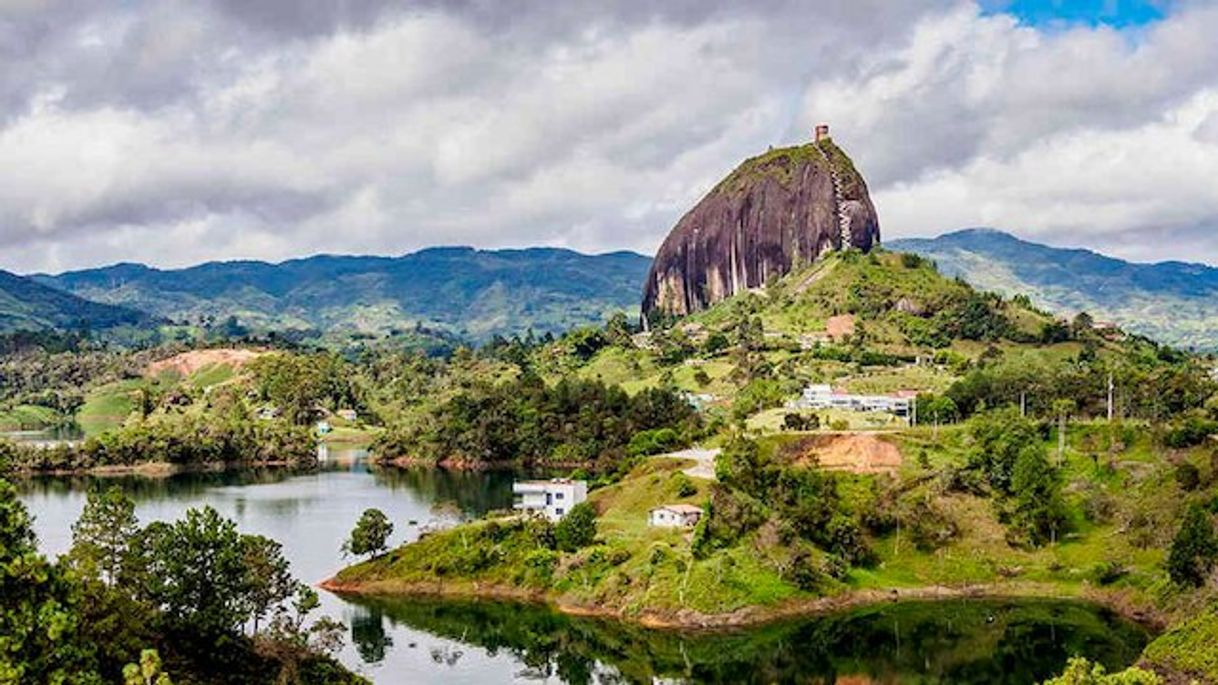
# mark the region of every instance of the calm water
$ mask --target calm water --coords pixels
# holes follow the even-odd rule
[[[341,661],[379,683],[511,683],[792,682],[815,683],[850,682],[1034,683],[1059,670],[1071,654],[1083,654],[1116,668],[1134,662],[1147,636],[1138,628],[1102,610],[1078,605],[1043,602],[900,604],[835,617],[784,623],[734,634],[688,635],[652,631],[598,620],[570,618],[540,607],[502,604],[388,600],[348,600],[323,592],[323,610],[350,627]],[[446,524],[510,505],[511,474],[369,469],[357,453],[334,454],[321,472],[297,474],[279,471],[184,475],[167,479],[107,478],[133,495],[141,522],[178,519],[187,508],[209,504],[237,522],[243,531],[267,535],[282,542],[298,578],[319,583],[344,565],[338,546],[364,508],[382,508],[397,525],[392,543],[413,539],[421,526]],[[60,554],[70,545],[70,526],[82,509],[85,491],[99,482],[90,478],[45,478],[25,482],[23,499],[33,514],[42,550]]]

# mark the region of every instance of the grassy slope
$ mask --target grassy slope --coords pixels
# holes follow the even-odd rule
[[[1143,661],[1146,665],[1176,673],[1184,673],[1207,682],[1218,682],[1218,615],[1212,607],[1153,641],[1144,652]]]
[[[85,402],[78,412],[76,420],[86,435],[95,435],[122,425],[136,408],[136,393],[145,381],[141,379],[131,379],[101,386],[92,389],[86,395]]]
[[[53,426],[61,422],[61,418],[56,411],[47,407],[32,405],[20,405],[5,409],[0,409],[0,431],[36,430]]]
[[[774,607],[793,601],[814,602],[816,597],[783,580],[775,568],[785,561],[787,550],[763,529],[738,546],[699,561],[692,557],[688,533],[648,528],[647,511],[658,504],[676,502],[673,462],[651,461],[621,482],[594,493],[591,498],[601,513],[597,546],[560,557],[552,577],[533,574],[528,554],[535,547],[524,538],[491,545],[478,534],[487,524],[480,522],[445,532],[341,572],[336,580],[376,592],[435,590],[460,594],[478,594],[488,584],[521,596],[541,596],[563,605],[606,608],[628,616],[679,617],[685,613],[726,614],[749,606]],[[1073,430],[1066,454],[1067,493],[1075,529],[1055,545],[1033,550],[1009,546],[992,500],[965,494],[941,494],[921,477],[928,474],[913,456],[925,450],[930,473],[963,463],[966,439],[960,430],[945,429],[935,441],[927,428],[892,436],[907,456],[901,477],[908,483],[922,482],[909,491],[935,498],[960,528],[959,536],[937,551],[921,551],[895,533],[871,540],[880,560],[873,568],[853,568],[845,582],[824,586],[822,595],[883,597],[892,589],[985,587],[998,594],[1096,598],[1134,612],[1179,606],[1161,566],[1164,540],[1142,540],[1119,519],[1091,524],[1083,517],[1084,493],[1097,486],[1114,499],[1118,511],[1141,510],[1150,520],[1149,529],[1167,530],[1183,497],[1166,464],[1149,453],[1149,442],[1138,439],[1112,457],[1121,466],[1112,474],[1091,459],[1099,428],[1086,424]],[[881,477],[842,474],[839,489],[856,512],[873,505],[872,481]],[[498,561],[471,573],[463,565],[482,547]],[[1111,583],[1100,584],[1101,571],[1110,561],[1124,564],[1126,573]],[[794,436],[773,436],[765,443],[773,450]],[[705,502],[705,484],[700,493],[684,501]],[[1181,456],[1201,461],[1201,454]]]
[[[936,351],[912,343],[901,327],[927,321],[895,309],[901,299],[925,308],[970,291],[968,286],[938,274],[930,263],[906,266],[900,254],[879,251],[871,254],[827,255],[824,260],[795,272],[764,289],[730,298],[707,310],[683,319],[680,325],[695,324],[703,329],[703,336],[722,331],[731,340],[735,323],[745,316],[758,316],[767,335],[765,358],[776,369],[793,397],[798,387],[811,382],[829,382],[859,393],[888,393],[903,389],[940,393],[959,377],[950,363],[867,367],[854,363],[822,358],[800,349],[799,338],[805,334],[823,334],[830,316],[855,312],[863,301],[884,302],[887,306],[855,316],[868,339],[867,348],[910,358],[920,355],[925,359]],[[609,346],[585,362],[561,354],[561,342],[546,351],[539,366],[551,381],[567,374],[619,384],[630,393],[667,384],[680,390],[714,396],[718,406],[729,406],[742,387],[731,376],[735,363],[727,350],[711,355],[699,349],[691,360],[665,367],[650,350]],[[1083,346],[1076,342],[1046,345],[1001,341],[994,343],[958,340],[939,352],[950,359],[975,360],[993,346],[1010,362],[1033,365],[1061,361],[1078,355]],[[1004,313],[1023,334],[1036,334],[1051,317],[1008,301],[1002,305]],[[891,427],[882,417],[840,416],[856,429]],[[1120,344],[1099,340],[1100,357],[1122,353]],[[776,428],[781,415],[757,417],[758,427]],[[698,383],[699,370],[710,380]]]
[[[577,553],[561,555],[552,574],[537,573],[535,547],[525,533],[515,533],[497,544],[485,538],[486,522],[477,522],[434,535],[373,560],[345,569],[336,578],[337,583],[367,585],[364,589],[389,592],[422,588],[456,594],[477,594],[488,585],[518,596],[540,595],[566,605],[615,610],[627,615],[670,614],[684,609],[716,615],[755,605],[769,605],[801,594],[785,582],[758,555],[743,547],[720,553],[704,560],[694,560],[689,550],[688,531],[649,528],[646,524],[647,510],[661,503],[701,502],[706,498],[702,492],[684,499],[677,496],[674,475],[680,463],[653,461],[637,469],[624,481],[594,493],[590,499],[601,512],[598,544]],[[498,561],[487,567],[471,571],[470,558],[482,549]]]

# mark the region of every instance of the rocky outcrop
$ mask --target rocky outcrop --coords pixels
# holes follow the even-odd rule
[[[684,316],[745,290],[762,286],[772,277],[781,276],[830,252],[851,247],[869,251],[880,239],[878,219],[864,181],[847,156],[827,138],[816,143],[770,151],[743,163],[718,185],[679,221],[658,251],[645,285],[642,308],[645,319],[659,314]]]

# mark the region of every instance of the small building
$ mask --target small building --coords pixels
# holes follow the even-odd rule
[[[671,504],[653,508],[649,514],[649,525],[655,527],[671,527],[686,528],[696,526],[703,514],[703,509],[694,505],[684,504]]]
[[[819,143],[821,141],[829,138],[829,125],[826,123],[820,123],[815,126],[814,133],[814,140]]]
[[[332,430],[331,425],[326,421],[319,421],[316,425],[316,430],[319,435],[325,435],[329,434]]]
[[[544,516],[551,521],[556,521],[562,518],[576,505],[587,500],[587,482],[583,480],[561,479],[544,480],[520,481],[513,484],[514,508],[529,514]]]
[[[352,409],[339,409],[336,413],[337,416],[342,419],[349,422],[355,422],[358,418],[358,414],[356,410]]]

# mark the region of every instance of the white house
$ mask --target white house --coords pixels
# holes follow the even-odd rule
[[[915,391],[902,391],[889,395],[859,395],[836,391],[828,384],[814,384],[806,387],[799,398],[786,404],[788,409],[834,409],[865,412],[885,412],[900,416],[908,416],[911,411],[913,399],[917,396]]]
[[[692,527],[696,525],[703,514],[703,510],[699,507],[687,504],[673,504],[653,508],[649,514],[649,525],[656,527]]]
[[[530,514],[543,515],[551,521],[559,520],[569,512],[571,508],[587,499],[587,482],[582,480],[560,479],[521,481],[513,484],[514,508]]]

